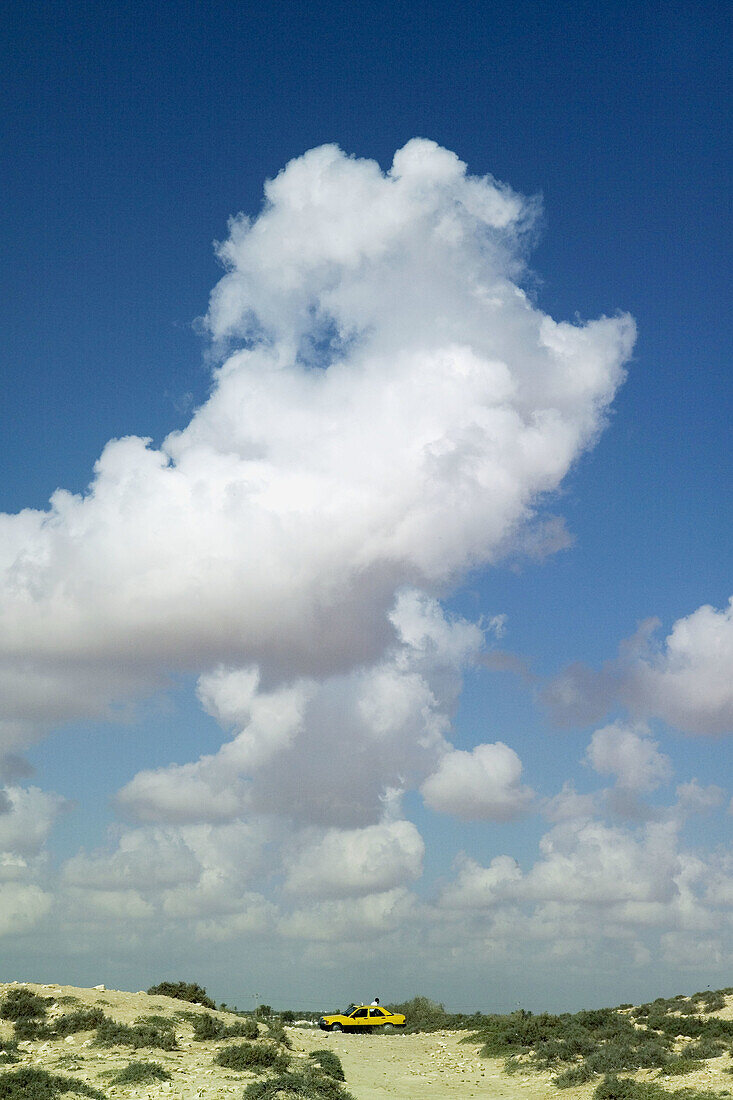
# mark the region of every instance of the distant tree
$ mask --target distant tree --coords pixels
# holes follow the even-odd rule
[[[191,1003],[199,1004],[210,1009],[216,1009],[216,1003],[207,995],[206,990],[196,983],[180,982],[163,982],[146,990],[149,995],[161,995],[176,998]]]

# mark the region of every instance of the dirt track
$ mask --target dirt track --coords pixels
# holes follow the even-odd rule
[[[560,1091],[551,1084],[548,1075],[508,1076],[502,1072],[502,1061],[477,1058],[477,1047],[459,1042],[464,1033],[450,1031],[427,1034],[351,1035],[304,1032],[293,1029],[291,1034],[295,1048],[306,1052],[320,1048],[332,1049],[341,1059],[345,1071],[347,1087],[357,1100],[467,1100],[505,1099],[523,1097],[531,1100],[560,1095]],[[576,1090],[563,1090],[562,1095],[570,1100]],[[580,1096],[589,1090],[578,1090]]]

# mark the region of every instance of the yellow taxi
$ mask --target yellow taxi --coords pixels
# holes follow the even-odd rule
[[[324,1015],[319,1020],[319,1026],[322,1030],[339,1032],[346,1031],[376,1030],[387,1031],[397,1028],[404,1028],[406,1020],[404,1014],[392,1013],[387,1009],[377,1005],[351,1005],[344,1014],[339,1013]]]

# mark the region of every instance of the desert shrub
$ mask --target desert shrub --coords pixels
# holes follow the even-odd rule
[[[20,1060],[18,1053],[18,1043],[14,1040],[0,1040],[0,1064],[9,1064],[17,1062]]]
[[[134,1022],[137,1025],[158,1027],[163,1029],[174,1030],[174,1022],[172,1017],[165,1016],[158,1014],[145,1014],[136,1018]]]
[[[143,1047],[156,1048],[168,1051],[178,1049],[174,1033],[171,1027],[162,1028],[157,1026],[144,1023],[132,1025],[126,1025],[105,1017],[102,1023],[97,1027],[96,1038],[101,1045],[124,1045],[131,1046],[136,1049]]]
[[[296,1017],[294,1012],[290,1010],[284,1010],[280,1015],[281,1022],[284,1024],[290,1024],[294,1023]]]
[[[53,1028],[48,1025],[45,1021],[27,1017],[21,1017],[14,1022],[14,1031],[16,1040],[41,1040],[53,1038],[55,1034]]]
[[[0,1017],[7,1020],[15,1021],[21,1019],[29,1019],[45,1017],[47,1013],[47,1005],[51,1003],[51,999],[38,996],[26,987],[19,987],[8,991],[0,1007]]]
[[[324,1049],[320,1049],[311,1052],[308,1057],[315,1062],[326,1075],[338,1081],[344,1081],[345,1077],[342,1065],[338,1056],[330,1050]]]
[[[240,1035],[245,1038],[250,1039],[257,1039],[260,1033],[258,1023],[250,1017],[243,1020],[238,1024],[233,1024],[228,1030],[227,1034],[233,1036]]]
[[[57,1036],[64,1036],[97,1028],[104,1022],[105,1018],[103,1011],[97,1007],[82,1009],[61,1016],[54,1023],[53,1030]]]
[[[267,1043],[244,1043],[225,1047],[218,1051],[214,1058],[214,1063],[230,1069],[262,1072],[270,1067],[282,1073],[287,1067],[289,1062],[289,1058]]]
[[[717,1011],[724,1008],[726,1003],[723,991],[718,990],[716,991],[707,990],[698,992],[691,996],[690,1001],[702,1005],[702,1012],[710,1012]]]
[[[180,982],[163,982],[146,990],[149,995],[162,995],[193,1003],[200,1004],[209,1009],[216,1009],[216,1003],[208,997],[206,990],[196,983]]]
[[[570,1068],[557,1075],[553,1080],[557,1087],[562,1088],[570,1087],[588,1082],[598,1075],[586,1064],[583,1064]]]
[[[64,996],[57,998],[57,1003],[63,1005],[80,1004],[80,999],[73,995],[64,995]]]
[[[606,1077],[595,1089],[593,1095],[594,1100],[661,1100],[668,1094],[658,1086],[648,1082],[637,1082],[631,1079],[620,1079],[616,1077]]]
[[[416,996],[409,1001],[397,1004],[391,1004],[387,1006],[390,1011],[404,1014],[406,1018],[406,1032],[427,1031],[433,1031],[453,1026],[451,1014],[446,1012],[443,1005],[423,996]]]
[[[711,1039],[717,1038],[729,1041],[733,1035],[733,1020],[725,1020],[718,1017],[712,1017],[705,1019],[698,1016],[680,1017],[674,1016],[653,1014],[648,1017],[647,1027],[661,1032],[671,1038],[682,1036],[697,1039],[704,1037]]]
[[[671,1091],[667,1090],[653,1082],[638,1082],[631,1079],[625,1079],[614,1077],[608,1077],[597,1086],[593,1094],[594,1100],[720,1100],[719,1095],[712,1091],[687,1088]]]
[[[726,1049],[726,1044],[724,1040],[715,1038],[711,1036],[704,1035],[698,1040],[690,1044],[684,1051],[684,1056],[689,1058],[706,1059],[717,1057]]]
[[[597,1074],[612,1074],[621,1071],[629,1071],[644,1068],[653,1068],[665,1065],[669,1060],[668,1050],[662,1044],[643,1035],[638,1043],[605,1043],[585,1059],[585,1064]]]
[[[267,1037],[283,1045],[289,1049],[292,1045],[289,1037],[285,1031],[282,1025],[279,1021],[272,1021],[268,1023],[268,1032]]]
[[[34,1067],[22,1067],[16,1070],[0,1073],[0,1100],[53,1100],[61,1094],[72,1092],[97,1100],[106,1100],[103,1093],[77,1079],[55,1075]]]
[[[333,1078],[306,1067],[303,1071],[282,1073],[265,1081],[252,1082],[244,1091],[243,1100],[352,1100],[353,1096],[349,1093]]]
[[[212,1016],[208,1012],[203,1014],[196,1014],[192,1021],[193,1027],[193,1038],[198,1041],[211,1041],[219,1039],[223,1037],[225,1026],[221,1021]]]
[[[239,1037],[249,1039],[256,1039],[260,1033],[257,1023],[253,1019],[249,1018],[228,1025],[207,1013],[196,1015],[193,1021],[193,1038],[198,1041],[214,1041],[229,1038]]]
[[[268,1017],[272,1015],[273,1011],[271,1006],[263,1003],[257,1006],[255,1010],[255,1015],[261,1017]]]
[[[663,1076],[683,1075],[699,1069],[703,1066],[703,1062],[689,1056],[687,1051],[683,1055],[669,1059],[660,1072]]]
[[[151,1084],[157,1081],[166,1081],[171,1080],[171,1075],[161,1064],[154,1062],[137,1061],[131,1062],[112,1079],[112,1084]]]

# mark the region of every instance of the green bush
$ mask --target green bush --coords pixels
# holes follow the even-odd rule
[[[245,1043],[224,1047],[214,1056],[214,1063],[227,1068],[238,1070],[245,1070],[259,1073],[271,1068],[281,1072],[288,1068],[289,1058],[267,1043]]]
[[[97,1100],[106,1100],[103,1093],[77,1079],[60,1076],[32,1067],[22,1067],[16,1070],[0,1073],[0,1100],[53,1100],[61,1094],[72,1092]]]
[[[257,1039],[260,1033],[258,1024],[253,1018],[249,1017],[241,1021],[241,1023],[231,1025],[227,1030],[227,1036],[235,1037],[239,1035],[247,1039]]]
[[[21,1017],[14,1022],[14,1031],[16,1040],[28,1040],[33,1041],[53,1038],[55,1033],[52,1027],[42,1020],[26,1017]]]
[[[292,1046],[290,1039],[280,1021],[272,1021],[268,1023],[268,1030],[267,1037],[272,1040],[288,1048]]]
[[[470,1041],[482,1043],[481,1055],[506,1058],[505,1069],[517,1067],[522,1056],[522,1068],[555,1068],[558,1072],[556,1081],[569,1085],[599,1074],[615,1080],[617,1074],[645,1068],[670,1068],[670,1072],[684,1072],[690,1060],[715,1057],[730,1044],[733,1033],[733,1022],[719,1017],[681,1014],[681,1009],[691,1004],[700,1011],[709,1004],[718,1004],[720,991],[687,997],[660,998],[629,1013],[609,1008],[558,1015],[544,1013],[536,1015],[523,1010],[507,1015],[484,1016],[480,1029],[470,1036]],[[683,1035],[695,1041],[686,1050],[682,1059],[674,1058],[672,1053],[676,1040]]]
[[[341,1061],[335,1053],[326,1049],[313,1050],[308,1056],[315,1062],[326,1075],[338,1081],[344,1081],[345,1077]]]
[[[553,1079],[558,1088],[566,1088],[585,1083],[595,1078],[598,1075],[585,1063],[568,1069],[559,1074]]]
[[[129,1026],[105,1017],[102,1023],[97,1027],[96,1038],[101,1045],[124,1045],[131,1046],[136,1049],[144,1047],[160,1049],[170,1051],[178,1049],[174,1033],[171,1027],[162,1028],[158,1026],[143,1023]]]
[[[130,1063],[112,1078],[112,1084],[151,1084],[157,1081],[167,1081],[172,1079],[170,1075],[161,1064],[154,1062],[136,1061]]]
[[[244,1090],[244,1100],[352,1100],[353,1096],[349,1093],[333,1078],[307,1068],[303,1071],[282,1073],[265,1081],[253,1082]]]
[[[405,1032],[425,1031],[429,1032],[455,1026],[454,1017],[445,1010],[442,1004],[435,1002],[424,996],[416,996],[409,1001],[397,1004],[391,1004],[387,1006],[390,1011],[404,1014],[406,1018]]]
[[[54,1033],[61,1037],[80,1032],[96,1029],[105,1021],[105,1015],[100,1008],[95,1007],[87,1009],[81,1009],[64,1015],[58,1018],[53,1026]]]
[[[665,1076],[684,1075],[699,1069],[703,1067],[703,1062],[697,1059],[691,1058],[687,1051],[685,1054],[678,1057],[672,1058],[661,1068],[660,1074]]]
[[[214,1041],[229,1038],[239,1037],[249,1039],[256,1039],[259,1034],[259,1029],[255,1020],[251,1018],[244,1019],[229,1025],[207,1013],[196,1015],[193,1021],[193,1038],[197,1041]]]
[[[219,1020],[207,1013],[196,1015],[193,1021],[193,1038],[197,1041],[210,1041],[217,1040],[223,1037],[225,1029],[225,1025]]]
[[[51,999],[38,996],[26,987],[19,987],[8,991],[0,1007],[0,1017],[7,1020],[15,1021],[21,1019],[28,1019],[41,1018],[47,1015],[47,1005],[51,1003]]]
[[[150,995],[162,995],[193,1003],[199,1004],[210,1009],[216,1009],[216,1003],[208,997],[206,990],[197,984],[180,981],[178,982],[164,982],[151,987],[146,991]]]
[[[18,1043],[14,1040],[0,1040],[0,1064],[10,1064],[18,1062],[20,1059],[18,1053]]]
[[[709,990],[696,993],[690,998],[691,1001],[702,1005],[702,1011],[708,1013],[720,1010],[724,1008],[726,1004],[725,996],[723,991],[711,991]]]
[[[703,1035],[699,1040],[688,1045],[684,1052],[685,1057],[701,1059],[707,1059],[717,1057],[726,1049],[726,1042],[721,1039],[717,1039],[711,1036]]]
[[[594,1100],[720,1100],[719,1095],[712,1091],[687,1088],[670,1091],[652,1082],[638,1082],[631,1079],[622,1079],[615,1077],[608,1077],[597,1086],[593,1094]]]

